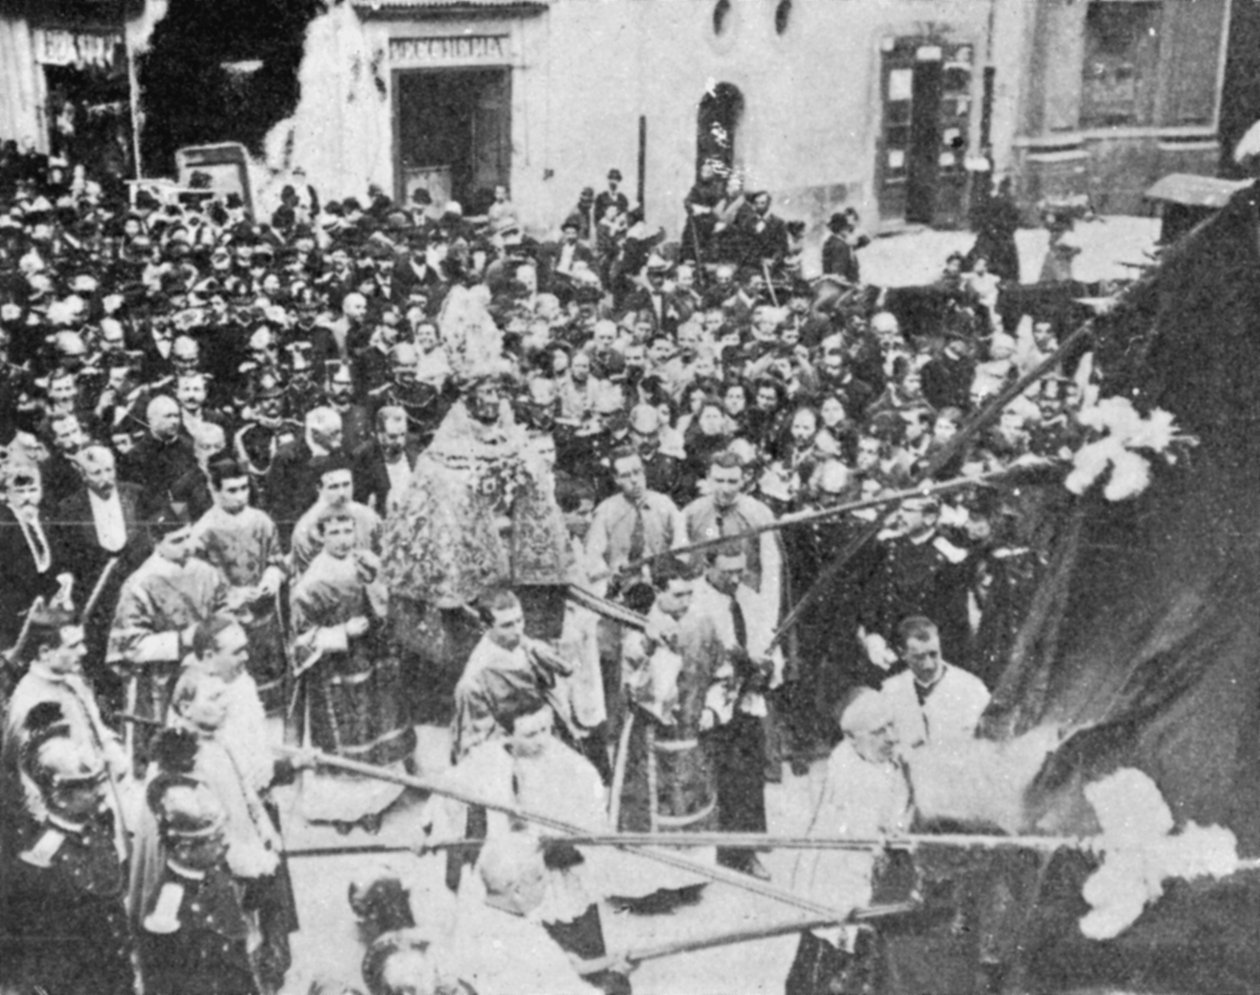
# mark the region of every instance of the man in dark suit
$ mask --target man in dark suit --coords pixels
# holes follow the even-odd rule
[[[646,286],[640,286],[627,295],[622,305],[622,313],[651,313],[655,330],[674,337],[681,320],[681,311],[674,294],[665,289],[665,284],[670,268],[668,262],[659,256],[652,255],[645,268]]]
[[[341,302],[341,312],[338,317],[315,325],[310,332],[310,359],[314,369],[325,370],[329,362],[336,361],[348,362],[367,345],[370,329],[366,322],[368,307],[366,298],[358,292],[350,292],[345,295]]]
[[[72,577],[56,553],[40,510],[43,495],[40,469],[35,463],[11,459],[4,470],[5,503],[0,504],[0,650],[6,651],[16,643],[23,627],[26,613],[37,596],[50,600],[62,590],[68,590]]]
[[[573,273],[577,264],[583,263],[594,272],[596,265],[594,256],[590,248],[578,241],[582,225],[580,217],[575,214],[565,219],[561,227],[561,238],[559,242],[545,244],[539,249],[538,261],[540,289],[567,297],[574,286]]]
[[[449,278],[439,259],[441,244],[436,245],[433,260],[429,258],[429,238],[421,232],[416,232],[410,237],[410,250],[395,263],[393,278],[403,303],[419,297],[424,299],[427,314],[435,314],[444,294]]]
[[[89,439],[77,415],[70,413],[59,413],[47,419],[48,438],[50,455],[41,468],[45,505],[53,509],[80,486],[82,477],[74,457],[88,444]]]
[[[149,400],[145,410],[148,431],[127,456],[121,469],[123,477],[141,485],[156,499],[168,499],[169,492],[176,481],[184,474],[197,466],[193,443],[181,434],[181,413],[178,403],[168,395],[160,394]]]
[[[376,436],[364,443],[353,454],[354,500],[370,507],[384,518],[389,506],[390,495],[398,496],[410,480],[418,449],[417,441],[408,432],[407,414],[403,408],[393,405],[382,407],[376,415]]]
[[[755,215],[752,220],[751,231],[756,258],[746,262],[754,266],[764,263],[773,271],[782,263],[788,251],[788,237],[786,224],[783,219],[770,212],[772,198],[768,192],[763,191],[749,195]]]
[[[608,188],[597,195],[595,199],[595,216],[597,220],[603,218],[608,207],[615,206],[619,215],[625,215],[629,209],[629,201],[625,194],[618,189],[623,177],[619,169],[613,168],[607,174]]]
[[[304,437],[277,449],[267,476],[265,489],[270,505],[268,510],[286,542],[296,522],[314,503],[318,495],[318,477],[312,468],[313,460],[342,450],[342,430],[340,416],[331,407],[317,407],[306,414]]]
[[[83,667],[99,698],[112,705],[122,705],[122,682],[104,663],[109,628],[122,584],[128,575],[152,553],[152,543],[146,525],[152,503],[145,489],[136,484],[118,481],[114,453],[104,445],[90,444],[77,456],[83,479],[81,486],[58,506],[53,519],[53,543],[60,561],[74,574],[77,605],[87,613],[83,619],[87,652]]]
[[[860,269],[855,248],[851,242],[852,222],[849,215],[843,212],[834,212],[827,223],[830,233],[822,245],[822,273],[838,276],[854,286],[860,283]]]

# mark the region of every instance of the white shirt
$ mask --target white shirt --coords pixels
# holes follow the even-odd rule
[[[89,499],[98,543],[103,549],[112,554],[119,553],[126,543],[126,525],[119,492],[115,488],[107,498],[102,498],[89,489]]]
[[[564,243],[561,248],[556,269],[557,272],[568,274],[572,271],[574,259],[575,248],[575,244],[571,243]]]
[[[906,670],[883,681],[882,690],[893,706],[900,743],[904,748],[913,749],[928,745],[939,746],[973,738],[981,716],[990,701],[990,693],[981,680],[974,675],[949,663],[943,663],[943,672],[922,704],[918,702],[913,671]]]
[[[392,462],[386,461],[385,465],[390,482],[389,494],[385,502],[385,507],[381,508],[381,513],[384,514],[404,491],[413,474],[405,455]]]
[[[42,574],[48,570],[51,564],[51,553],[46,535],[39,520],[37,512],[31,512],[29,519],[15,510],[14,514],[20,525],[25,539],[34,559],[37,572]]]

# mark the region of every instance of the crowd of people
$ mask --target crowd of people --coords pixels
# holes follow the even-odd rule
[[[375,188],[362,203],[287,186],[269,219],[199,184],[166,196],[101,188],[82,167],[8,149],[0,160],[0,436],[5,451],[0,519],[0,646],[9,648],[5,673],[3,886],[13,982],[60,992],[131,992],[138,968],[148,993],[278,992],[290,965],[288,938],[298,925],[273,790],[300,777],[302,818],[374,834],[403,787],[321,762],[311,751],[396,772],[416,771],[416,723],[451,722],[453,773],[515,806],[583,816],[602,831],[765,833],[765,786],[844,748],[818,815],[820,833],[851,824],[891,832],[910,823],[894,753],[973,734],[1043,565],[1044,543],[1025,512],[1043,493],[984,486],[1004,474],[1048,472],[1072,456],[1087,368],[1054,361],[1062,329],[1040,313],[1004,318],[998,299],[1018,275],[1010,219],[942,267],[935,313],[907,336],[881,289],[862,283],[860,218],[850,210],[832,216],[817,279],[802,274],[802,228],[775,215],[771,198],[707,163],[687,200],[678,243],[647,224],[610,171],[606,190],[586,189],[551,241],[527,236],[504,187],[485,216],[465,217],[457,204],[396,203]],[[486,847],[450,851],[448,882],[475,863],[487,893],[541,917],[558,946],[587,961],[606,955],[596,900],[560,901],[555,883],[595,860],[585,853],[519,845],[520,821],[495,829],[476,805],[431,823]],[[373,945],[364,981],[375,991],[461,991],[434,966],[439,954],[396,916]],[[705,878],[677,867],[635,887],[585,885],[645,915],[692,899]],[[854,951],[851,935],[804,939],[788,991],[811,992]],[[756,878],[769,877],[754,848],[686,853]],[[843,771],[865,766],[871,804],[856,816]],[[798,867],[792,887],[834,894],[813,865]],[[607,991],[629,990],[625,972],[604,967],[586,977]],[[1002,394],[1001,413],[976,432],[971,418]],[[924,481],[973,481],[935,493]],[[403,988],[409,970],[430,987]]]

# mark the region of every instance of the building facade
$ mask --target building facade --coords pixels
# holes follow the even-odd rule
[[[815,233],[833,209],[854,205],[872,231],[912,224],[965,225],[969,200],[989,165],[1016,178],[1019,197],[1028,206],[1047,194],[1089,193],[1103,212],[1142,211],[1141,191],[1168,171],[1215,173],[1229,0],[337,0],[307,28],[298,111],[271,131],[261,157],[264,180],[290,183],[299,169],[325,196],[363,195],[370,183],[403,200],[423,186],[438,203],[452,198],[476,214],[499,184],[508,187],[527,228],[546,233],[573,209],[583,186],[600,187],[609,168],[618,168],[632,202],[641,191],[648,221],[679,233],[684,198],[704,157],[718,157],[743,173],[750,188],[769,190],[782,217],[809,221]],[[75,86],[119,107],[117,84],[127,76],[123,26],[105,18],[117,5],[89,0],[0,0],[0,137],[32,136],[45,149],[57,141],[56,116]],[[133,0],[142,8],[125,29],[134,56],[167,0]]]
[[[966,222],[967,161],[979,148],[989,0],[466,0],[356,0],[353,23],[342,8],[329,13],[342,27],[312,32],[307,61],[317,54],[322,80],[311,79],[292,127],[275,145],[293,150],[287,165],[303,164],[308,176],[371,181],[398,198],[423,185],[437,202],[450,197],[476,212],[498,183],[508,187],[527,227],[551,229],[572,209],[583,186],[600,187],[609,168],[619,168],[632,201],[641,187],[648,221],[678,232],[683,202],[702,158],[717,155],[742,172],[750,188],[770,190],[782,216],[817,222],[842,205],[854,205],[871,226],[913,223],[956,225]],[[327,106],[353,93],[354,121]],[[359,136],[334,148],[335,133]],[[328,73],[341,74],[345,85],[331,86]]]
[[[1143,213],[1142,192],[1163,175],[1175,172],[1215,175],[1221,154],[1219,135],[1222,87],[1231,0],[1022,0],[996,4],[994,26],[994,146],[998,169],[1014,175],[1022,202],[1030,205],[1043,196],[1087,193],[1104,213]]]
[[[133,126],[134,62],[131,56],[166,9],[165,0],[10,0],[0,5],[0,137],[30,143],[42,151],[98,162],[122,176],[134,176],[135,146]]]

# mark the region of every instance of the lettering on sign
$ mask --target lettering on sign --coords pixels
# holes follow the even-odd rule
[[[114,65],[123,42],[121,35],[114,33],[92,34],[53,29],[37,29],[33,34],[35,62],[45,65],[83,67],[89,65],[109,67]]]
[[[389,53],[391,61],[399,62],[442,63],[493,62],[498,63],[509,61],[511,57],[510,37],[505,34],[408,38],[395,38],[390,40]]]

